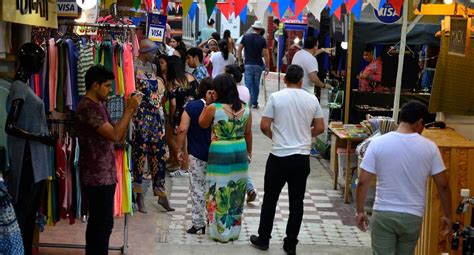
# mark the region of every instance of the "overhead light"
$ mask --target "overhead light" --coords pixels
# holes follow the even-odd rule
[[[444,4],[445,4],[449,5],[453,3],[453,0],[443,0]]]
[[[294,44],[299,44],[301,40],[297,37],[294,39]]]
[[[81,9],[86,10],[94,8],[97,4],[97,1],[99,0],[76,0],[76,2]]]
[[[345,50],[347,50],[348,46],[348,43],[346,41],[342,41],[344,42],[341,42],[341,48]]]

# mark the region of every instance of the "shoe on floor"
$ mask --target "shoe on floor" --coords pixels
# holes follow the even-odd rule
[[[284,251],[288,254],[286,255],[296,255],[296,247],[290,247],[284,244],[283,247]]]
[[[177,170],[173,172],[170,173],[170,176],[173,177],[189,177],[189,172],[185,170],[180,169],[178,170]]]
[[[257,196],[257,192],[256,189],[254,189],[252,190],[247,192],[247,197],[246,201],[247,203],[255,201]]]
[[[252,108],[255,109],[259,109],[259,105],[257,103],[256,105],[252,105]]]
[[[250,242],[252,245],[254,247],[261,250],[268,250],[269,246],[267,241],[266,243],[259,239],[259,237],[255,235],[251,235],[250,238]]]

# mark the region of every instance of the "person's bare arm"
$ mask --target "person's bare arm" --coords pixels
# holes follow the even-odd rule
[[[322,82],[319,78],[317,74],[319,73],[315,71],[316,72],[312,72],[308,74],[309,76],[310,81],[317,86],[321,88],[326,88],[326,84]]]
[[[444,215],[442,219],[444,226],[444,235],[448,234],[451,228],[451,217],[452,217],[451,213],[452,209],[451,202],[451,193],[449,185],[449,181],[446,175],[446,171],[433,175],[433,179],[437,187],[440,200],[444,211]]]
[[[129,99],[123,115],[119,122],[113,127],[111,123],[107,122],[97,129],[98,133],[109,140],[115,142],[120,142],[124,140],[130,122],[132,117],[139,105],[141,101],[141,95],[135,95]]]
[[[273,121],[273,119],[268,117],[262,117],[261,119],[260,128],[261,132],[266,136],[271,139],[272,139],[272,134],[271,125]]]
[[[252,146],[253,142],[252,131],[252,115],[251,110],[249,116],[246,126],[245,133],[245,138],[247,149],[247,154],[249,158],[250,160],[252,156]]]
[[[264,48],[262,52],[263,58],[264,56],[265,66],[265,74],[268,75],[269,71],[269,66],[270,64],[269,59],[269,55],[268,48]]]
[[[190,124],[191,120],[189,115],[188,115],[186,111],[184,111],[182,115],[180,124],[178,128],[178,134],[176,139],[177,149],[177,153],[176,158],[180,159],[181,157],[180,155],[183,147],[185,144],[185,142],[187,134]]]
[[[202,128],[207,128],[211,127],[215,114],[216,109],[214,104],[212,104],[204,108],[204,109],[199,118],[199,126]]]
[[[314,119],[313,120],[313,126],[311,128],[311,133],[313,137],[315,137],[323,133],[325,129],[324,120],[324,118],[316,118]]]
[[[238,50],[237,52],[237,56],[239,63],[242,63],[243,59],[242,58],[242,52],[244,47],[243,44],[239,44]]]
[[[363,232],[367,231],[368,223],[368,218],[365,212],[365,202],[370,182],[375,175],[366,171],[365,169],[360,169],[357,187],[356,190],[356,208],[357,214],[356,219],[357,227]]]

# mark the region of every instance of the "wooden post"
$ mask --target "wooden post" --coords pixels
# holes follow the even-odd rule
[[[404,60],[406,47],[407,29],[408,23],[408,0],[405,0],[403,6],[403,20],[401,32],[401,37],[399,53],[398,67],[397,69],[396,84],[394,100],[393,109],[393,113],[392,117],[397,123],[398,117],[400,105],[400,99],[402,83],[402,77],[404,64]]]
[[[344,109],[344,123],[348,124],[349,122],[350,104],[351,82],[351,77],[352,59],[353,37],[354,19],[354,15],[350,13],[349,30],[349,38],[347,52],[347,58],[346,79],[346,88],[345,92]]]

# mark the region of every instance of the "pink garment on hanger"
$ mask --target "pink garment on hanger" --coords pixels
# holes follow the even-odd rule
[[[133,39],[133,57],[138,57],[139,55],[139,43],[138,39],[137,34],[134,34]]]
[[[57,48],[55,44],[55,40],[56,39],[52,38],[49,41],[49,52],[48,50],[49,58],[49,109],[52,113],[56,107],[56,101],[57,81],[57,74],[58,76],[57,69],[58,63],[57,52]]]
[[[125,87],[125,98],[129,98],[128,97],[132,92],[136,90],[134,69],[132,47],[131,43],[128,43],[128,42],[123,44],[123,72]]]
[[[123,159],[124,153],[123,149],[115,149],[115,161],[117,174],[117,178],[116,189],[114,199],[114,216],[121,216],[123,215],[122,210],[122,195],[123,169]]]

